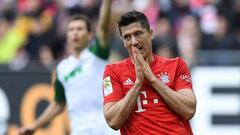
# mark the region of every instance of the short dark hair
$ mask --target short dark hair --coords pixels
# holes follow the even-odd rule
[[[135,11],[130,11],[123,14],[120,18],[118,22],[118,30],[119,28],[120,35],[122,35],[121,28],[122,27],[126,26],[132,23],[139,22],[140,22],[141,25],[149,31],[150,31],[150,25],[148,20],[146,16],[142,13],[134,10]]]
[[[87,31],[90,32],[91,32],[91,26],[90,21],[88,17],[84,15],[74,15],[70,17],[68,21],[68,24],[73,21],[81,20],[85,22],[87,27]]]

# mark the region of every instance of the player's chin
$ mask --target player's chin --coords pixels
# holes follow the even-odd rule
[[[141,54],[145,60],[149,58],[152,54],[150,54],[145,52]]]

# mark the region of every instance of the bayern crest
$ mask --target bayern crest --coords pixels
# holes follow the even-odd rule
[[[170,74],[166,72],[161,72],[161,73],[157,75],[160,81],[161,81],[165,84],[169,83],[170,81]]]

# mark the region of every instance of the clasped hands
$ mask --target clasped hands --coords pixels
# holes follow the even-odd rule
[[[132,46],[131,49],[132,49],[133,61],[135,67],[136,79],[135,83],[138,84],[142,85],[145,78],[148,82],[152,83],[157,79],[153,73],[149,65],[149,59],[144,59],[137,47]]]

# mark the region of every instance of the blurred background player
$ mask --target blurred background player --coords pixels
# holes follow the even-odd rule
[[[111,4],[112,0],[103,0],[102,3],[98,25],[96,31],[96,37],[94,41],[92,46],[88,49],[88,44],[92,38],[90,22],[87,17],[80,15],[76,15],[71,17],[68,23],[67,38],[68,47],[71,54],[69,57],[61,61],[57,67],[56,72],[56,79],[54,85],[55,89],[55,93],[54,102],[51,103],[40,117],[31,125],[24,127],[19,130],[19,135],[29,135],[34,133],[37,129],[41,127],[64,110],[65,105],[67,104],[68,111],[70,118],[71,130],[71,135],[78,135],[82,134],[87,135],[104,135],[117,133],[109,128],[104,119],[102,105],[103,97],[102,99],[101,84],[103,71],[106,64],[109,56],[108,31],[109,24],[110,18],[110,14]]]

